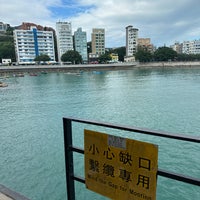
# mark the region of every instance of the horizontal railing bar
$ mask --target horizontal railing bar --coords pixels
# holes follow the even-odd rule
[[[184,176],[180,174],[173,173],[163,170],[158,170],[157,175],[161,176],[175,180],[187,183],[198,186],[200,186],[200,179],[192,178],[194,177]],[[85,179],[81,177],[76,176],[72,177],[72,178],[77,181],[85,184]]]
[[[70,149],[70,150],[74,152],[81,153],[79,154],[84,154],[84,149],[78,147],[72,146],[68,148]]]
[[[186,176],[184,175],[171,172],[164,170],[158,169],[157,174],[158,175],[168,178],[173,179],[179,181],[180,181],[191,184],[195,185],[200,186],[200,179],[191,177],[190,176]]]
[[[192,136],[179,134],[175,134],[164,132],[159,131],[155,131],[148,129],[144,128],[140,128],[131,126],[125,126],[108,123],[103,122],[99,122],[90,120],[85,120],[78,118],[74,118],[71,117],[67,118],[67,117],[64,119],[68,119],[72,121],[77,122],[93,125],[97,125],[100,126],[105,127],[122,130],[129,131],[131,131],[143,134],[147,134],[155,136],[163,137],[168,138],[180,140],[191,142],[200,143],[200,137],[196,136]]]
[[[200,179],[195,178],[187,176],[184,175],[171,172],[161,169],[158,169],[157,174],[157,175],[172,179],[183,182],[195,185],[200,186]],[[70,146],[70,150],[73,151],[84,154],[84,150],[83,149],[72,146],[71,148]],[[73,178],[78,181],[83,183],[83,180],[86,181],[82,178],[77,178],[75,175]],[[79,179],[83,179],[81,181],[77,180]]]
[[[75,176],[72,177],[72,178],[77,181],[82,183],[85,184],[85,179],[81,177]]]

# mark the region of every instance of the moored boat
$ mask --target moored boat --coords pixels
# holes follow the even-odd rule
[[[7,87],[8,85],[8,84],[1,82],[0,83],[0,87]]]
[[[35,73],[31,73],[28,75],[33,76],[37,76],[37,74]]]
[[[23,73],[19,73],[17,74],[13,74],[14,77],[24,77],[24,74]]]
[[[41,71],[41,74],[47,74],[47,72],[45,71]]]

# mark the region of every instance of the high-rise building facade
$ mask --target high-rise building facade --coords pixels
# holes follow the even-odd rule
[[[55,61],[55,55],[54,44],[53,31],[41,31],[36,29],[38,28],[34,27],[31,27],[30,30],[14,30],[13,34],[14,34],[15,49],[17,62],[20,64],[33,64],[35,63],[34,59],[38,56],[44,54],[44,55],[48,55],[50,57],[50,61]]]
[[[105,53],[105,29],[94,28],[93,30],[92,28],[92,35],[91,33],[92,43],[92,54],[101,55]]]
[[[130,25],[126,27],[126,56],[134,56],[137,51],[138,39],[138,32],[140,30],[136,28],[132,28],[134,27]]]
[[[171,48],[179,54],[181,54],[182,53],[183,45],[182,43],[176,42],[172,45],[170,45],[170,49]]]
[[[70,50],[73,50],[73,45],[72,30],[71,23],[67,22],[57,22],[56,25],[57,42],[58,54],[58,59],[60,63],[61,61],[61,56],[65,53]]]
[[[200,54],[200,40],[194,40],[192,41],[184,41],[182,45],[182,53],[187,54]]]
[[[151,43],[151,39],[149,38],[138,38],[138,47],[142,48],[144,50],[148,51],[152,53],[154,50],[154,48],[152,44]]]
[[[87,37],[86,32],[82,31],[82,28],[78,28],[77,31],[74,32],[74,43],[75,49],[82,57],[83,63],[87,63],[88,62],[87,47]]]

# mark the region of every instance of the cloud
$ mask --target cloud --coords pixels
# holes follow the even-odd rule
[[[125,27],[128,25],[132,25],[139,29],[139,37],[147,37],[151,38],[152,42],[158,46],[161,46],[165,44],[171,44],[176,41],[186,40],[192,33],[196,33],[197,25],[200,23],[200,18],[198,12],[198,8],[199,0],[176,0],[178,1],[170,0],[167,1],[163,0],[118,0],[102,1],[96,0],[95,2],[91,0],[80,0],[79,2],[83,7],[84,1],[86,6],[93,5],[92,9],[85,13],[81,13],[80,15],[69,18],[72,22],[73,27],[76,28],[79,26],[85,27],[86,31],[90,30],[94,27],[101,27],[106,29],[107,46],[118,46],[125,45]],[[194,21],[196,26],[194,26]]]
[[[51,21],[51,12],[48,8],[48,6],[54,5],[60,2],[57,0],[33,0],[29,1],[23,0],[16,1],[12,0],[1,0],[0,12],[2,17],[1,18],[5,23],[9,23],[13,26],[21,24],[23,22],[31,22],[40,24],[49,23],[49,18]]]
[[[199,34],[200,28],[198,28],[200,23],[199,6],[199,0],[149,0],[107,0],[105,1],[99,0],[33,0],[29,1],[25,0],[19,0],[16,4],[14,0],[1,0],[0,12],[1,14],[1,20],[14,26],[26,21],[36,23],[45,26],[52,26],[54,29],[56,21],[68,21],[72,23],[73,32],[79,27],[80,27],[87,32],[89,42],[90,41],[92,28],[105,28],[106,36],[106,47],[112,47],[125,46],[125,26],[132,25],[139,29],[139,37],[146,37],[151,38],[152,43],[157,46],[168,45],[172,44],[176,41],[199,39]]]

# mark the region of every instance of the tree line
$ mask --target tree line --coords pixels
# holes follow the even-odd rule
[[[138,50],[135,56],[136,60],[141,61],[139,62],[144,62],[161,61],[200,61],[200,54],[179,54],[171,48],[165,46],[163,47],[159,47],[159,48],[154,51],[156,52],[151,53],[151,52],[144,48],[138,47]]]

